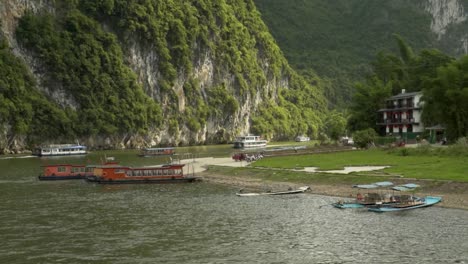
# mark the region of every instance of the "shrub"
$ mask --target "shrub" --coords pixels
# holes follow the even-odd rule
[[[361,148],[366,148],[370,145],[373,145],[378,135],[373,128],[368,128],[368,129],[356,131],[353,135],[353,138],[356,145]]]

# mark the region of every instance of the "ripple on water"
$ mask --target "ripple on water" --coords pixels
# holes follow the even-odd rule
[[[399,213],[378,214],[360,210],[339,210],[329,206],[319,209],[320,205],[332,203],[336,198],[306,194],[299,195],[243,198],[234,195],[237,189],[203,183],[192,184],[104,186],[75,181],[64,183],[32,182],[2,184],[0,195],[0,235],[2,239],[0,250],[0,259],[6,259],[8,263],[48,263],[55,262],[78,263],[356,263],[443,263],[467,261],[468,212],[435,207]]]

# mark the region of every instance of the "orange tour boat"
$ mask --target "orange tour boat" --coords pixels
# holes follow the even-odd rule
[[[90,182],[95,182],[105,184],[137,183],[167,183],[190,182],[197,180],[198,178],[192,175],[185,175],[183,170],[184,164],[174,164],[146,167],[129,167],[113,164],[106,164],[104,165],[94,167],[94,175],[86,177],[86,180]]]
[[[61,180],[80,179],[84,179],[88,176],[92,176],[94,170],[93,166],[80,165],[62,164],[55,164],[53,165],[47,165],[43,166],[43,174],[38,176],[39,180]]]

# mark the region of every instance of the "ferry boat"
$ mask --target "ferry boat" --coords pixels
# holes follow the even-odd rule
[[[159,156],[170,155],[174,155],[175,153],[175,149],[171,147],[166,147],[168,148],[146,148],[142,149],[139,155],[139,156],[146,157]]]
[[[32,154],[38,156],[52,156],[73,155],[82,155],[87,154],[87,150],[86,146],[75,144],[55,144],[53,145],[45,146],[36,148],[33,152]]]
[[[246,136],[240,136],[235,139],[234,144],[234,148],[259,148],[266,147],[267,143],[267,140],[261,139],[261,136],[248,135]]]
[[[43,166],[43,174],[38,176],[39,180],[63,180],[82,179],[86,179],[87,176],[93,176],[94,167],[92,166],[81,165],[61,164],[56,164],[54,165],[47,165]]]
[[[310,137],[304,136],[300,136],[296,137],[295,141],[298,142],[306,142],[310,141]]]
[[[107,165],[97,166],[94,169],[94,175],[86,177],[86,180],[90,182],[94,182],[102,184],[114,184],[137,183],[169,183],[188,182],[192,182],[198,179],[198,177],[192,176],[184,175],[183,168],[186,164],[173,164],[148,167],[129,167],[117,165]]]

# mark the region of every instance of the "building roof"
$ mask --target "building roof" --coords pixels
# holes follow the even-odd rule
[[[390,97],[387,99],[385,100],[392,100],[405,98],[409,98],[413,97],[417,95],[422,95],[422,92],[409,92],[407,93],[401,93],[394,96]]]
[[[437,124],[437,125],[429,127],[426,127],[426,130],[445,130],[445,127],[439,124]]]

